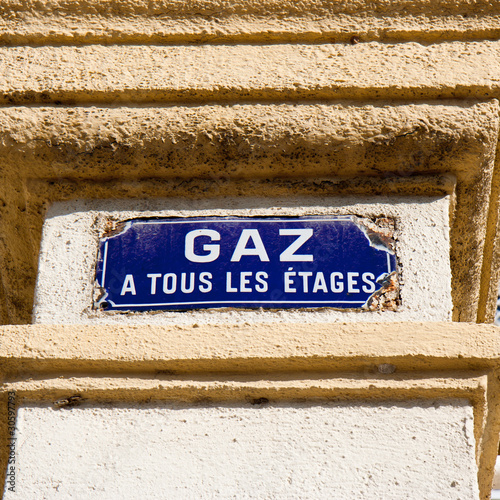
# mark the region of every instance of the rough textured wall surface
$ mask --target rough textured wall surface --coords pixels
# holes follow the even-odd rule
[[[352,37],[365,41],[437,41],[456,39],[472,40],[499,37],[499,18],[498,5],[495,0],[475,0],[464,2],[449,0],[407,0],[395,2],[384,1],[352,0],[348,2],[332,2],[327,0],[289,1],[278,0],[256,1],[236,1],[206,0],[180,2],[173,0],[147,0],[130,3],[125,0],[110,0],[106,1],[82,0],[76,2],[60,1],[48,1],[41,4],[34,1],[19,2],[7,0],[1,4],[0,39],[5,44],[81,44],[114,42],[123,43],[248,43],[254,41],[271,43],[280,40],[297,40],[315,42],[352,42]]]
[[[124,0],[111,0],[47,1],[42,4],[31,0],[20,2],[5,0],[0,6],[0,41],[9,45],[124,43],[133,44],[216,43],[268,43],[290,41],[353,43],[364,41],[398,42],[415,41],[428,43],[449,40],[477,40],[499,38],[499,20],[498,3],[494,0],[470,0],[466,2],[450,0],[401,0],[397,2],[382,0],[351,0],[347,2],[334,2],[327,0],[309,0],[298,2],[286,0],[247,1],[205,0],[179,2],[175,0],[144,0],[131,3]]]
[[[111,406],[103,405],[56,409],[43,404],[24,404],[19,408],[17,439],[20,444],[18,455],[18,491],[14,494],[6,490],[4,499],[55,498],[187,499],[198,498],[279,499],[302,498],[343,500],[347,498],[422,499],[460,500],[477,498],[478,491],[475,460],[472,409],[466,401],[431,400],[427,402],[345,403],[318,402],[269,404],[257,401],[240,404],[202,405],[178,404]]]
[[[62,103],[172,102],[209,100],[224,101],[303,99],[392,99],[475,98],[484,93],[487,98],[500,97],[500,80],[496,70],[500,41],[448,42],[429,46],[417,43],[389,44],[370,42],[354,46],[347,44],[310,44],[166,46],[138,46],[30,47],[0,48],[0,61],[5,71],[0,83],[0,104],[44,103],[51,101]]]

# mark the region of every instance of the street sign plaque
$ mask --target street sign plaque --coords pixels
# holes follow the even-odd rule
[[[95,283],[100,292],[96,305],[103,310],[186,310],[212,308],[306,308],[377,309],[384,305],[381,295],[397,288],[397,265],[393,239],[393,222],[386,218],[382,228],[373,221],[353,216],[331,216],[275,217],[217,217],[134,219],[122,223],[101,238]],[[399,299],[395,298],[390,308],[395,309]]]

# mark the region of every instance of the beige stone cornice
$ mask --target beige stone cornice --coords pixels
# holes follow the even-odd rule
[[[121,0],[98,1],[94,0],[64,1],[55,0],[41,3],[33,1],[0,1],[0,43],[7,45],[81,44],[110,43],[168,44],[197,43],[260,43],[291,42],[323,43],[328,42],[373,41],[394,42],[401,41],[438,42],[453,40],[498,39],[500,34],[500,10],[495,0],[481,0],[457,2],[451,0],[429,1],[374,1],[362,0],[343,2],[328,0],[313,0],[298,2],[286,0],[250,1],[239,1],[204,0],[181,2],[174,0],[159,0],[132,2]]]
[[[491,98],[500,97],[500,80],[498,71],[500,55],[500,41],[462,42],[458,41],[427,45],[417,43],[393,44],[373,42],[354,45],[344,44],[207,45],[199,46],[110,46],[94,45],[79,47],[0,47],[0,64],[3,69],[0,79],[0,104],[85,104],[154,103],[261,102],[347,99],[352,100],[399,100]]]
[[[496,303],[497,259],[493,259],[499,183],[494,170],[499,121],[497,99],[483,101],[433,101],[417,103],[335,102],[259,103],[188,106],[7,106],[0,109],[0,168],[4,181],[0,186],[0,250],[4,276],[0,314],[3,323],[29,322],[43,216],[48,203],[73,199],[163,197],[197,198],[206,197],[223,199],[232,196],[310,196],[395,193],[412,195],[453,193],[450,254],[453,277],[454,319],[461,321],[483,321],[492,317]],[[100,77],[78,79],[76,72],[69,86],[98,87]],[[20,71],[19,76],[29,80],[34,73]],[[45,69],[52,75],[58,73],[48,64]],[[120,85],[120,77],[110,87]]]
[[[362,323],[215,325],[118,326],[106,325],[93,326],[73,325],[60,326],[42,325],[0,326],[0,360],[2,373],[72,371],[100,371],[108,373],[129,371],[146,373],[166,370],[174,374],[223,372],[264,373],[291,371],[325,370],[342,372],[363,370],[384,363],[394,364],[398,372],[453,370],[488,370],[500,368],[500,337],[498,328],[492,325],[460,323]]]

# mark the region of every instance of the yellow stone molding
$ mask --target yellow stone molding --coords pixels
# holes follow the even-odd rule
[[[339,2],[328,0],[311,0],[296,2],[289,0],[246,1],[208,0],[187,1],[165,0],[144,0],[133,2],[122,0],[88,0],[70,1],[52,0],[46,2],[3,0],[0,4],[0,43],[7,45],[119,43],[135,44],[230,43],[273,43],[277,41],[317,43],[333,42],[400,41],[439,42],[456,39],[465,40],[494,39],[499,37],[500,8],[495,0],[478,0],[463,2],[448,0],[429,1],[425,0],[374,1],[362,0]]]
[[[408,43],[390,44],[375,42],[356,44],[314,44],[180,45],[172,46],[146,45],[32,46],[0,47],[0,63],[3,69],[0,79],[0,103],[8,105],[19,104],[104,104],[155,103],[260,102],[296,100],[408,100],[451,99],[488,99],[500,97],[500,80],[498,76],[500,41],[481,40],[470,42],[455,41],[432,44]]]

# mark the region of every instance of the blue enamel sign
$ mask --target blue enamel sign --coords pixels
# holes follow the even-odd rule
[[[184,310],[206,308],[311,308],[324,307],[369,309],[370,302],[396,274],[396,259],[392,245],[392,239],[355,216],[309,216],[276,218],[252,217],[231,217],[136,219],[127,221],[101,239],[96,279],[101,295],[96,305],[102,309],[119,310]]]

